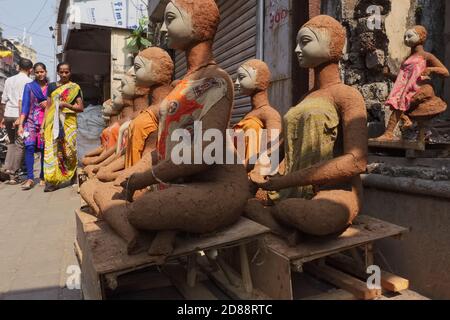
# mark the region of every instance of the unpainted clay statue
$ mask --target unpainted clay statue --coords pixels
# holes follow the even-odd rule
[[[119,125],[119,115],[124,107],[124,103],[121,97],[121,94],[118,89],[113,91],[113,98],[107,101],[103,105],[103,117],[109,121],[109,126],[103,130],[101,137],[101,146],[98,148],[87,153],[82,161],[83,166],[94,165],[100,163],[110,156],[107,156],[107,150],[111,149],[116,145],[117,141]]]
[[[283,176],[266,178],[264,181],[254,180],[261,189],[275,192],[271,195],[274,206],[264,206],[256,200],[250,200],[246,209],[247,216],[265,225],[286,238],[291,236],[283,232],[288,228],[294,228],[298,234],[307,234],[315,236],[339,235],[348,228],[361,209],[362,201],[362,186],[360,174],[366,172],[367,160],[367,113],[362,95],[355,89],[341,83],[338,63],[343,54],[343,50],[346,39],[346,32],[338,21],[329,16],[321,15],[313,18],[302,27],[298,34],[296,51],[301,67],[315,69],[315,86],[296,106],[292,107],[284,117],[283,129],[285,154],[284,158],[285,172]]]
[[[100,169],[97,175],[98,179],[103,182],[111,182],[118,178],[122,171],[127,168],[126,176],[131,175],[135,170],[134,166],[140,162],[144,153],[152,152],[156,147],[158,133],[159,111],[159,107],[161,103],[167,96],[173,88],[170,85],[174,69],[174,65],[168,53],[159,48],[153,47],[140,52],[135,61],[136,77],[138,85],[150,87],[152,100],[151,105],[141,112],[135,119],[131,121],[128,130],[127,143],[124,155],[117,159],[109,165]],[[148,161],[144,161],[145,168],[150,169]],[[146,160],[151,159],[147,155]]]
[[[258,164],[255,168],[257,158],[265,151],[270,151],[273,145],[280,141],[280,136],[282,129],[282,121],[281,116],[278,111],[271,106],[268,97],[268,90],[270,85],[271,75],[270,69],[264,61],[253,59],[244,63],[238,70],[238,77],[235,83],[241,94],[251,96],[252,109],[233,129],[237,131],[243,131],[246,139],[245,157],[247,168],[249,175],[255,174],[260,175]],[[260,190],[257,193],[257,198],[263,199],[267,199],[267,193]],[[267,136],[267,141],[260,141],[262,130],[266,130]],[[260,144],[264,142],[268,143],[265,147]],[[277,135],[272,137],[272,132]]]
[[[100,168],[95,179],[91,179],[81,186],[80,194],[97,216],[100,213],[97,205],[94,200],[94,192],[100,188],[105,188],[105,182],[111,182],[120,177],[120,181],[123,181],[135,172],[142,172],[151,169],[151,154],[156,148],[158,132],[159,111],[159,107],[161,103],[172,89],[170,85],[174,68],[173,62],[167,52],[159,48],[149,48],[139,53],[135,60],[136,78],[136,83],[141,86],[145,86],[150,87],[152,104],[142,111],[135,119],[130,122],[129,130],[125,154],[119,157],[109,164]],[[111,197],[118,191],[111,188]],[[118,181],[117,185],[121,185]],[[126,93],[129,93],[126,88]]]
[[[420,122],[429,120],[444,112],[447,108],[447,104],[443,100],[436,96],[432,85],[430,76],[433,74],[443,77],[449,77],[449,71],[434,55],[424,50],[424,44],[427,38],[427,30],[422,26],[416,26],[406,31],[404,39],[405,45],[411,48],[411,55],[404,61],[402,65],[393,89],[386,103],[392,111],[385,134],[378,138],[372,140],[377,141],[388,141],[399,140],[395,137],[394,132],[401,119],[404,123],[403,128],[413,127],[410,119]]]
[[[158,162],[147,172],[134,174],[121,185],[124,192],[111,198],[110,192],[106,190],[98,190],[94,196],[103,217],[126,242],[130,255],[145,249],[140,242],[139,230],[157,232],[149,252],[161,264],[171,252],[177,231],[199,234],[209,233],[233,224],[239,219],[250,195],[246,171],[244,165],[207,164],[203,158],[197,164],[193,146],[187,157],[192,161],[182,161],[181,165],[174,162],[172,152],[179,143],[172,141],[172,134],[180,129],[195,135],[185,143],[192,146],[197,139],[202,140],[203,133],[211,128],[217,130],[225,136],[230,120],[234,97],[233,83],[227,73],[217,66],[212,51],[213,42],[220,19],[219,10],[214,0],[171,0],[166,7],[163,31],[167,31],[169,47],[186,52],[188,72],[161,105],[161,115],[157,154]],[[133,197],[136,191],[157,185],[157,190],[144,192],[137,197]],[[202,130],[193,127],[197,121],[201,122]],[[203,142],[203,151],[211,142]]]
[[[149,98],[150,90],[148,87],[138,86],[136,83],[136,76],[133,67],[127,73],[122,80],[121,92],[124,105],[117,124],[114,128],[114,134],[117,135],[117,141],[115,146],[107,150],[102,156],[97,159],[97,163],[88,166],[84,169],[90,178],[93,178],[98,172],[102,168],[112,164],[115,161],[121,157],[124,152],[123,148],[118,151],[119,147],[123,147],[123,139],[122,139],[124,130],[127,130],[131,121],[139,115],[141,111],[145,110],[149,104]]]

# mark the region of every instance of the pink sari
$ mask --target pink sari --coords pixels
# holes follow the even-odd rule
[[[393,89],[385,105],[397,110],[406,111],[410,110],[411,101],[415,94],[419,92],[420,86],[418,82],[421,78],[422,73],[424,72],[427,66],[425,58],[419,55],[411,55],[402,65]]]

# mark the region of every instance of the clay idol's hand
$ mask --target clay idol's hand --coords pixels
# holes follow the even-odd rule
[[[424,77],[429,77],[431,75],[432,71],[432,69],[431,68],[427,68],[422,72],[421,76]]]
[[[267,177],[263,183],[258,183],[258,186],[262,189],[268,191],[277,191],[282,189],[285,188],[283,181],[284,177],[279,176],[277,177]]]
[[[117,186],[122,186],[122,185],[126,180],[128,178],[128,174],[122,174],[118,176],[114,182],[114,186],[119,187]]]
[[[136,179],[133,179],[134,175],[131,176],[123,181],[120,185],[123,189],[123,193],[125,197],[128,202],[132,202],[133,200],[134,195],[137,190],[135,187],[134,183],[133,185],[133,180],[136,181]]]
[[[253,170],[249,173],[249,177],[252,182],[258,185],[267,182],[267,178],[261,175],[260,176],[259,170]]]

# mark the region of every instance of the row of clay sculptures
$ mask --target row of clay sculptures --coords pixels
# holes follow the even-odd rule
[[[137,54],[134,67],[122,81],[122,88],[105,107],[105,114],[110,116],[110,125],[102,135],[102,147],[89,153],[83,161],[90,179],[81,186],[81,195],[95,214],[106,221],[126,243],[129,254],[136,254],[146,250],[152,256],[163,259],[171,253],[177,232],[200,234],[211,233],[236,223],[242,215],[267,226],[293,244],[300,233],[316,236],[341,235],[350,225],[362,208],[362,184],[360,175],[366,171],[367,159],[367,117],[364,99],[357,90],[342,83],[338,64],[342,56],[347,34],[339,22],[328,16],[317,16],[304,25],[298,33],[296,50],[301,67],[315,69],[315,87],[283,117],[269,104],[268,91],[271,76],[268,66],[261,60],[250,60],[239,67],[237,84],[242,93],[251,97],[252,111],[236,126],[236,130],[279,130],[280,137],[270,137],[269,144],[276,138],[282,141],[279,150],[282,161],[279,173],[263,177],[255,166],[240,164],[174,163],[170,155],[175,145],[170,136],[178,129],[185,129],[191,132],[195,121],[202,121],[202,133],[212,129],[220,131],[224,137],[229,126],[234,100],[234,85],[229,75],[217,65],[214,59],[212,47],[220,19],[219,9],[214,0],[173,0],[166,6],[164,29],[167,33],[169,47],[186,52],[188,71],[184,78],[171,83],[174,65],[168,54],[160,48],[149,48]],[[149,234],[152,240],[151,246],[145,247]],[[126,128],[128,132],[125,140],[120,137]],[[431,64],[437,60],[427,58],[426,62]],[[203,148],[207,147],[210,142],[203,142]],[[432,73],[438,69],[427,68]]]

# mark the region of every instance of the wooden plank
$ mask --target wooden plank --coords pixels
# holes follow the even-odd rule
[[[115,295],[151,290],[168,287],[172,286],[172,282],[162,273],[158,272],[155,270],[151,270],[151,271],[131,273],[118,277],[118,285],[117,289],[112,293]]]
[[[425,144],[420,142],[403,140],[395,141],[379,141],[369,140],[369,144],[368,142],[369,147],[383,148],[390,149],[399,149],[410,150],[425,151]]]
[[[190,300],[217,300],[218,298],[205,286],[198,281],[194,287],[189,286],[186,281],[186,270],[179,265],[168,265],[163,268],[163,272],[167,275],[173,284],[185,299]]]
[[[104,221],[95,222],[84,225],[84,231],[86,234],[87,246],[92,252],[94,267],[97,272],[101,274],[109,273],[124,270],[131,270],[141,269],[155,264],[152,258],[146,253],[130,256],[127,253],[125,242],[116,235]],[[199,251],[204,251],[219,248],[225,246],[231,246],[246,242],[256,238],[269,232],[269,229],[242,217],[236,224],[230,227],[216,233],[199,237],[178,238],[174,252],[170,259],[173,259],[195,253]],[[150,248],[150,237],[147,242]]]
[[[241,273],[241,274],[245,291],[249,293],[253,292],[253,284],[251,275],[250,270],[248,254],[246,248],[246,246],[247,245],[243,244],[239,246],[240,257]]]
[[[75,255],[78,261],[79,265],[81,265],[83,260],[83,254],[81,249],[79,245],[77,240],[75,240],[74,243],[74,249]]]
[[[300,300],[310,300],[308,301],[315,300],[321,301],[332,300],[349,301],[353,300],[357,300],[357,298],[351,293],[345,290],[341,289],[336,289],[338,290],[333,290],[326,293],[302,299]]]
[[[247,249],[252,260],[250,266],[251,274],[254,287],[261,291],[272,299],[277,300],[293,300],[293,292],[291,274],[291,265],[289,259],[271,250],[266,250],[264,246],[264,242],[250,244]]]
[[[229,276],[233,278],[231,282],[227,279],[224,273],[220,270],[214,269],[210,267],[208,262],[204,260],[200,260],[199,263],[203,270],[217,286],[221,288],[224,292],[226,294],[233,299],[240,300],[270,300],[271,298],[266,295],[258,289],[253,289],[253,292],[250,293],[246,292],[241,278],[231,267],[227,266],[228,277]],[[226,263],[222,261],[223,264],[227,264]]]
[[[84,299],[87,300],[102,300],[105,298],[103,292],[101,281],[101,276],[95,271],[90,250],[84,250],[83,253],[83,259],[81,267],[81,287]]]
[[[393,297],[390,297],[382,296],[374,300],[384,300],[403,301],[421,301],[430,300],[430,299],[424,296],[423,296],[416,292],[410,290],[406,290],[401,292],[397,295]]]
[[[304,270],[310,274],[324,280],[337,287],[345,290],[353,294],[356,298],[364,300],[371,300],[382,295],[381,290],[371,289],[368,288],[366,283],[360,280],[340,271],[328,266],[324,265],[308,264],[304,264]]]
[[[327,258],[326,263],[340,270],[348,273],[361,279],[365,280],[370,276],[364,272],[352,258],[346,256],[341,254],[338,254],[331,257]],[[390,273],[385,271],[381,271],[381,284],[382,288],[388,291],[397,293],[405,290],[409,289],[409,280],[403,278]]]
[[[290,247],[281,239],[273,235],[266,235],[265,240],[268,248],[286,257],[294,263],[300,265],[305,262],[313,261],[323,257],[351,249],[357,247],[363,246],[369,243],[379,240],[401,235],[409,231],[408,229],[367,216],[358,216],[355,220],[353,225],[345,233],[338,237],[305,237],[297,247]]]

